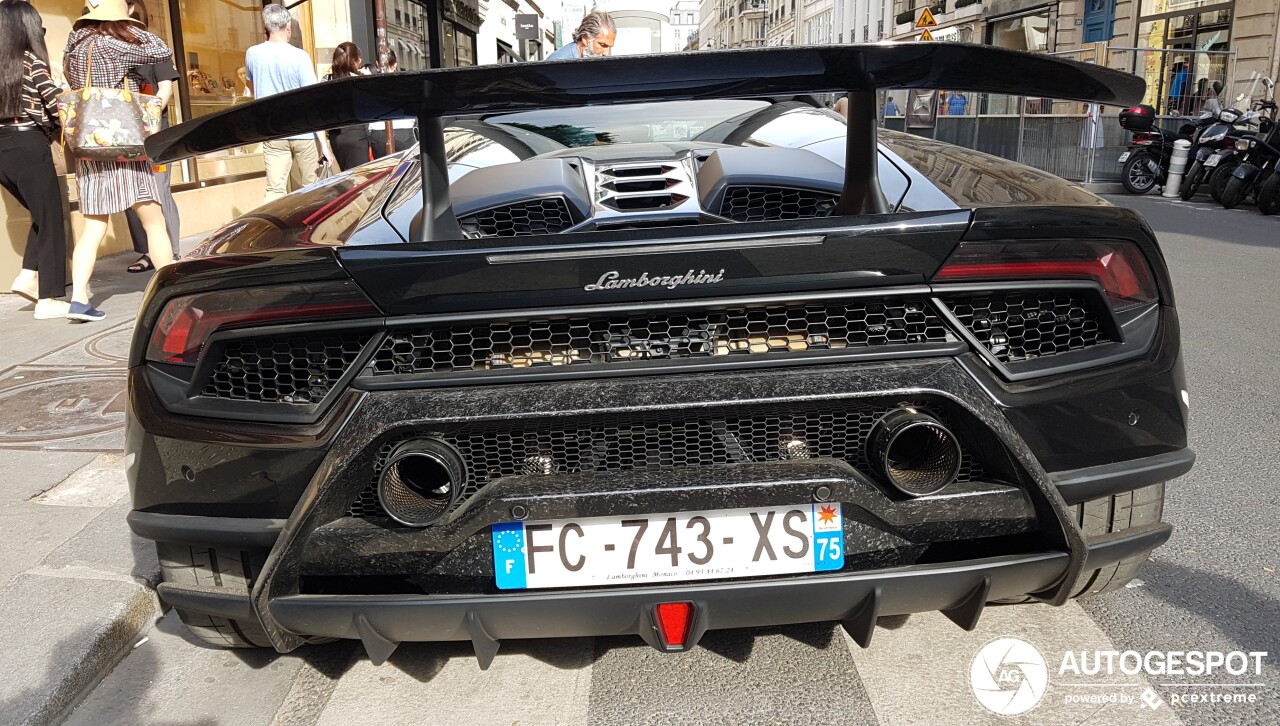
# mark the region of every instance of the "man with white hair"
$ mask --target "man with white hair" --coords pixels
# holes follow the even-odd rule
[[[267,4],[261,14],[268,34],[268,40],[247,49],[245,65],[247,80],[256,99],[314,84],[317,80],[313,62],[307,53],[291,44],[292,18],[288,10],[277,4]],[[267,181],[265,201],[269,202],[287,194],[289,178],[293,179],[295,187],[307,186],[316,180],[319,161],[317,146],[334,169],[339,168],[323,131],[263,142],[263,155]]]
[[[574,32],[573,41],[560,48],[548,56],[545,60],[563,60],[611,55],[616,38],[616,26],[613,19],[607,12],[593,11],[585,16]]]

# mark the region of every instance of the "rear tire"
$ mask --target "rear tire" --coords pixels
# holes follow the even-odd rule
[[[1196,193],[1201,185],[1204,167],[1201,161],[1197,160],[1192,165],[1186,174],[1183,178],[1181,187],[1178,194],[1183,201],[1189,201]]]
[[[1143,488],[1078,504],[1072,508],[1074,517],[1086,539],[1160,522],[1163,514],[1164,482]],[[1072,599],[1091,597],[1122,588],[1135,577],[1140,568],[1150,556],[1151,549],[1114,564],[1095,570],[1086,570],[1079,575],[1070,590]],[[994,604],[1020,604],[1034,601],[1030,596],[997,600]]]
[[[1245,181],[1233,176],[1225,183],[1220,202],[1225,209],[1233,209],[1243,202],[1247,193],[1247,186]]]
[[[1257,195],[1257,205],[1260,212],[1265,215],[1272,215],[1280,213],[1280,172],[1273,171],[1270,177],[1261,187]]]
[[[1152,190],[1157,184],[1156,174],[1151,171],[1147,165],[1153,159],[1149,153],[1138,153],[1127,160],[1122,168],[1122,184],[1129,193],[1139,195],[1145,194]]]
[[[1161,522],[1164,500],[1164,482],[1133,491],[1082,503],[1075,507],[1082,533],[1087,539]],[[1071,590],[1074,598],[1090,597],[1118,589],[1130,582],[1150,556],[1150,550],[1098,570],[1082,573]]]
[[[255,576],[260,572],[267,552],[191,546],[157,542],[156,547],[164,581],[179,584],[218,587],[241,594],[250,594]],[[204,642],[218,647],[237,648],[269,647],[271,643],[261,625],[255,621],[234,620],[173,608],[191,633]]]
[[[1208,181],[1210,197],[1216,202],[1221,203],[1222,193],[1227,182],[1231,179],[1238,162],[1233,162],[1223,161],[1215,168]]]

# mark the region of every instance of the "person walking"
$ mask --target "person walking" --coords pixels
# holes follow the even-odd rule
[[[99,246],[106,234],[109,215],[134,208],[147,234],[149,258],[158,269],[172,262],[172,252],[155,178],[150,161],[97,161],[77,158],[76,182],[83,226],[72,255],[72,297],[67,317],[82,322],[102,320],[107,315],[90,304],[88,286],[97,258]],[[126,0],[99,0],[92,10],[75,21],[64,52],[67,79],[73,90],[89,87],[129,89],[138,93],[143,80],[136,71],[139,67],[172,60],[172,52],[162,39],[143,28],[140,22],[130,17]]]
[[[316,83],[317,79],[312,60],[307,53],[291,44],[292,20],[288,10],[278,4],[268,4],[263,9],[262,16],[268,35],[267,41],[250,47],[246,53],[246,77],[256,100]],[[333,167],[338,166],[324,132],[317,132],[263,142],[263,155],[267,181],[265,201],[270,202],[288,193],[288,183],[291,177],[297,187],[307,186],[316,180],[319,162],[316,146]]]
[[[328,130],[328,138],[339,169],[347,170],[370,161],[371,144],[368,126],[363,124]],[[339,44],[334,50],[330,72],[326,77],[326,81],[359,75],[366,75],[361,51],[357,45],[348,41]]]
[[[416,118],[399,118],[392,121],[393,145],[396,152],[407,150],[417,142],[416,131]],[[371,122],[368,127],[374,158],[381,158],[386,155],[386,122]],[[380,72],[387,73],[399,73],[398,59],[394,49],[388,48],[387,53],[387,66]]]
[[[69,305],[65,300],[66,254],[65,218],[62,202],[64,194],[60,188],[50,148],[58,125],[56,97],[61,90],[52,81],[40,14],[25,0],[0,0],[0,184],[31,214],[32,222],[23,256],[22,270],[12,284],[11,290],[35,303],[35,319],[62,318],[68,313]]]
[[[600,11],[592,11],[583,18],[573,35],[573,41],[553,52],[544,60],[548,61],[610,56],[616,39],[616,25],[610,14]]]
[[[166,112],[161,115],[161,129],[168,128],[170,124],[167,109],[172,99],[174,82],[180,78],[172,61],[168,60],[161,63],[140,66],[135,70],[143,80],[142,93],[161,98]],[[172,193],[170,181],[171,168],[168,164],[151,167],[156,176],[156,188],[163,213],[174,260],[180,256],[180,218],[178,209]],[[125,214],[134,250],[141,255],[138,260],[126,268],[129,273],[142,273],[156,268],[148,254],[148,238],[144,228],[134,209],[126,209]],[[143,0],[131,0],[128,5],[130,16],[142,23],[144,27],[149,29],[149,14]]]

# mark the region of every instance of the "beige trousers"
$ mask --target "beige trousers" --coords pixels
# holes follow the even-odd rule
[[[291,180],[293,189],[304,187],[316,181],[319,156],[315,139],[300,140],[280,139],[263,142],[263,154],[266,177],[266,185],[265,202],[269,202],[284,196],[289,192]]]

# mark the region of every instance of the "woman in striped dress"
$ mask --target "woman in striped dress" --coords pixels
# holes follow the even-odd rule
[[[83,229],[75,245],[72,262],[72,296],[68,318],[81,321],[102,320],[106,315],[89,304],[88,285],[97,258],[99,246],[106,233],[109,215],[130,208],[134,209],[147,233],[150,260],[158,268],[172,262],[172,253],[155,177],[149,161],[123,162],[77,159],[76,178],[80,210],[84,219]],[[137,69],[141,66],[172,60],[172,52],[159,37],[143,29],[142,24],[129,16],[126,0],[100,0],[95,8],[77,20],[64,52],[67,80],[74,90],[89,86],[107,88],[129,88],[137,93],[141,82]]]

